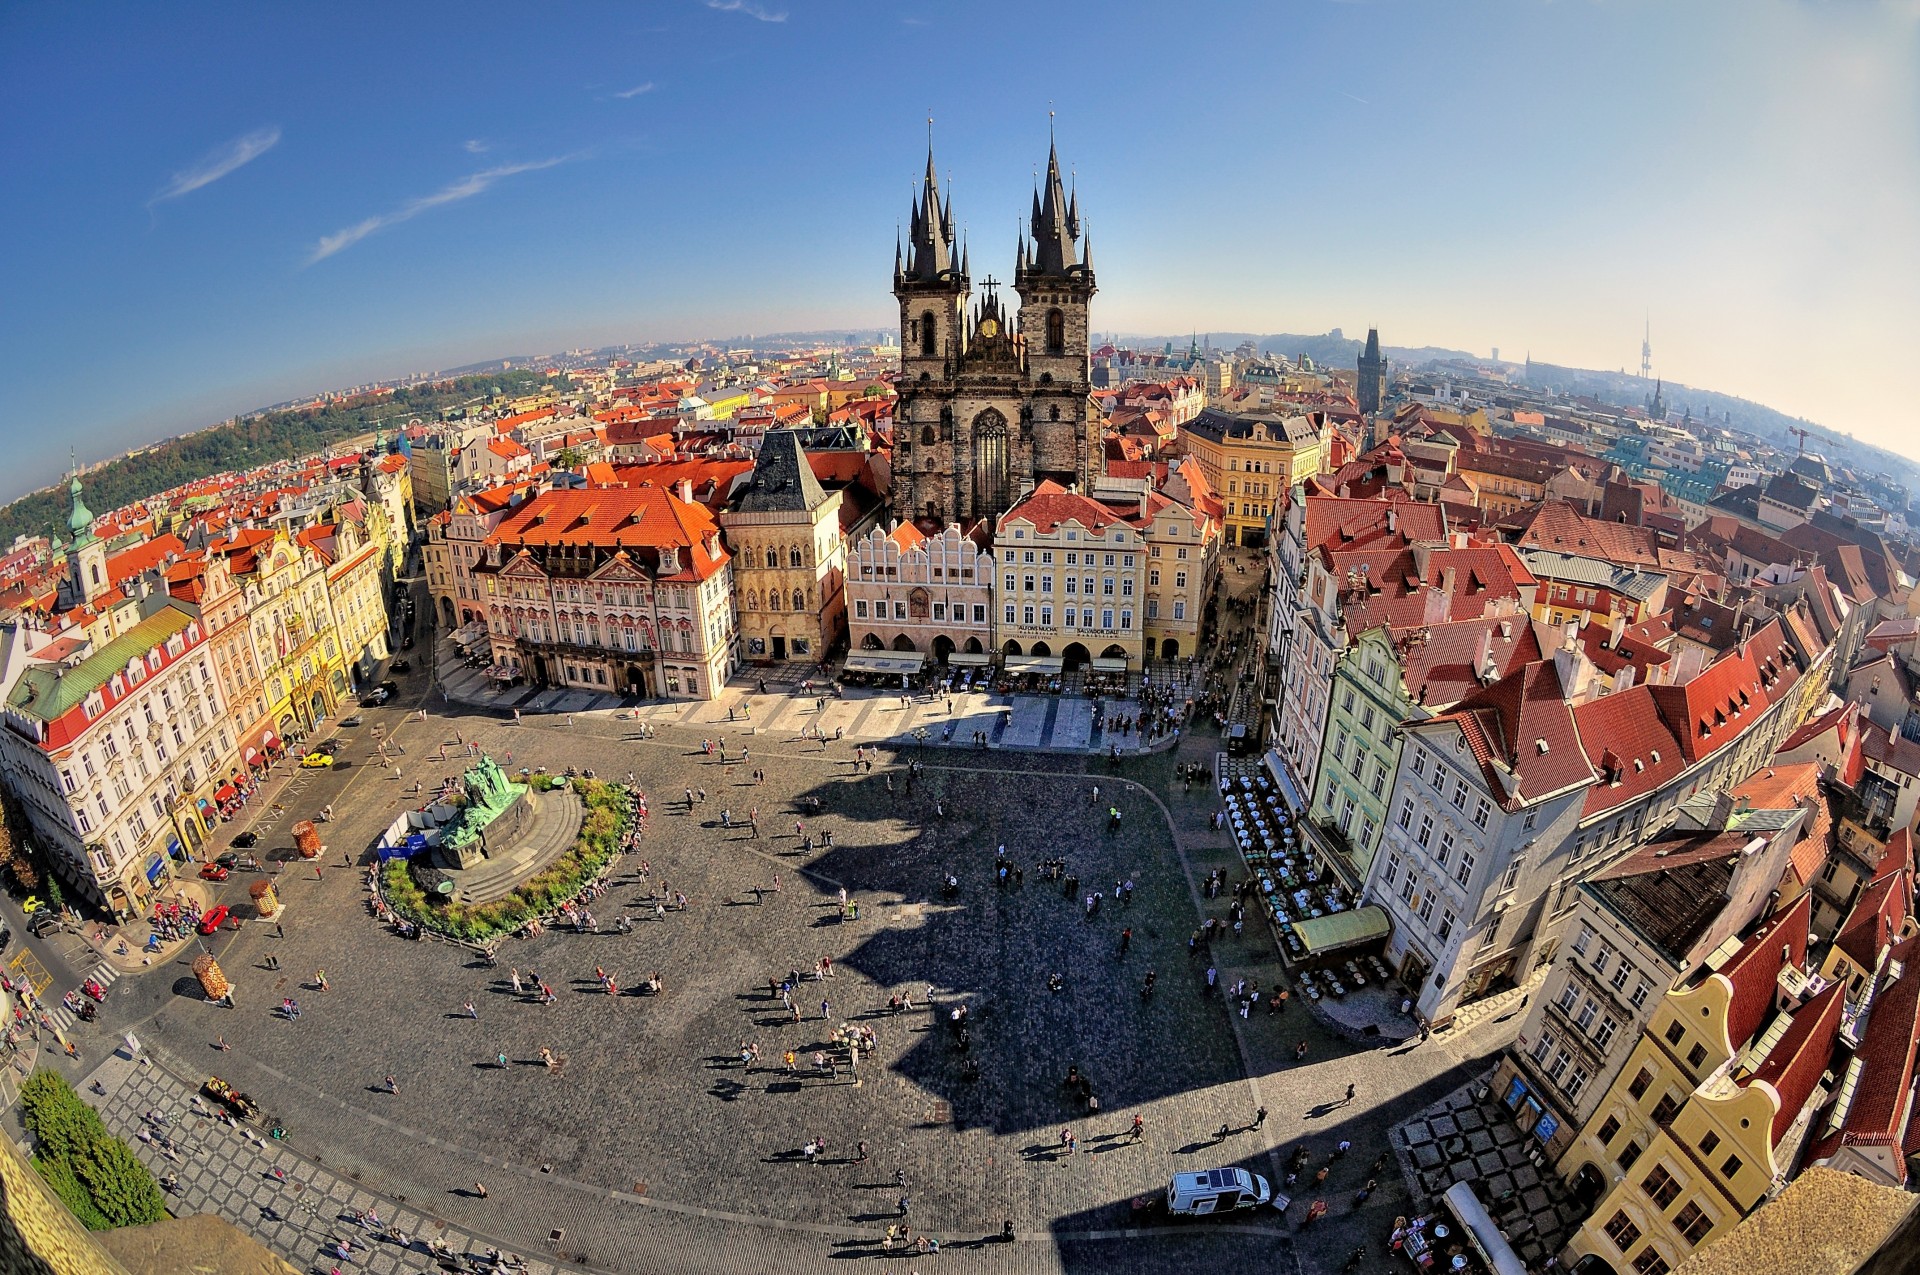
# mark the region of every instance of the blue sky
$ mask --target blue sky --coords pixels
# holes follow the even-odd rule
[[[1642,317],[1652,314],[1656,369],[1673,379],[1746,395],[1917,455],[1908,387],[1920,319],[1920,0],[1486,0],[1296,0],[1192,5],[663,0],[623,5],[11,5],[0,11],[0,285],[0,434],[13,458],[0,497],[53,479],[72,445],[93,459],[263,403],[375,377],[583,344],[889,323],[892,239],[923,165],[928,111],[980,275],[1006,273],[1035,166],[1045,161],[1049,103],[1096,247],[1098,330],[1381,331],[1389,344],[1435,344],[1605,368],[1637,362]]]

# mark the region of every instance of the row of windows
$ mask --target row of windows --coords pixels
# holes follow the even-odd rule
[[[902,599],[891,602],[893,620],[930,619],[943,622],[949,619],[949,604],[942,602],[932,602],[929,609],[930,615],[910,615],[908,603]],[[870,614],[869,601],[862,599],[854,602],[854,613],[856,618],[888,619],[888,602],[884,600],[873,601]],[[987,624],[987,608],[985,604],[974,604],[972,608],[972,624]],[[955,603],[951,605],[951,622],[966,622],[967,605]]]
[[[1595,977],[1607,979],[1609,986],[1616,992],[1623,992],[1634,971],[1632,964],[1623,955],[1615,963],[1615,955],[1610,945],[1602,942],[1592,956],[1587,956],[1595,938],[1592,929],[1583,923],[1572,944],[1572,951],[1577,955],[1585,958]],[[1639,977],[1628,1001],[1636,1010],[1643,1005],[1651,991],[1651,983],[1644,977]],[[1609,978],[1609,967],[1613,972]]]
[[[1136,555],[1132,553],[1116,554],[1112,552],[1101,554],[1086,552],[1082,563],[1080,552],[1068,551],[1064,553],[1064,566],[1096,566],[1096,558],[1104,559],[1100,564],[1110,568],[1118,565],[1127,569],[1134,568]],[[1010,549],[1006,553],[1005,560],[1008,565],[1015,565],[1017,556],[1020,564],[1029,566],[1036,565],[1049,566],[1055,564],[1055,551],[1026,549],[1018,551]],[[1184,558],[1184,547],[1180,553]]]
[[[1004,622],[1009,625],[1017,623],[1027,626],[1036,625],[1036,607],[1030,603],[1019,608],[1020,617],[1016,622],[1016,606],[1008,603],[1004,609]],[[1100,621],[1097,627],[1102,630],[1115,629],[1115,611],[1109,607],[1099,611]],[[1078,610],[1078,627],[1089,629],[1095,628],[1093,607]],[[1038,624],[1045,627],[1053,626],[1054,609],[1050,604],[1038,607]],[[1061,609],[1062,626],[1068,628],[1076,627],[1076,611],[1072,606]],[[1133,626],[1133,613],[1129,608],[1118,611],[1119,629],[1130,630]]]
[[[1020,592],[1035,593],[1037,578],[1040,593],[1053,594],[1055,579],[1051,574],[1037,576],[1028,572],[1019,578]],[[1095,576],[1079,577],[1068,575],[1063,577],[1063,593],[1071,595],[1081,593],[1091,596],[1095,594]],[[1121,596],[1132,597],[1135,591],[1135,581],[1132,576],[1118,578],[1118,591]],[[1101,580],[1101,594],[1112,597],[1116,591],[1116,577],[1108,576]],[[1016,576],[1009,572],[1004,578],[1006,593],[1016,592]]]
[[[1440,918],[1437,924],[1432,920],[1437,906],[1437,894],[1431,883],[1427,882],[1415,868],[1408,866],[1404,868],[1399,854],[1390,854],[1384,879],[1389,885],[1398,880],[1400,897],[1412,912],[1432,931],[1439,942],[1447,942],[1457,924],[1457,918],[1451,908],[1439,908]]]
[[[1128,532],[1123,528],[1117,528],[1109,534],[1112,542],[1123,544],[1128,541]],[[1065,529],[1064,538],[1067,542],[1077,542],[1080,538],[1080,531],[1072,526]],[[1023,540],[1027,538],[1028,527],[1014,524],[1012,539]],[[1088,534],[1087,540],[1091,542],[1100,542],[1104,537],[1098,532]],[[1013,550],[1009,550],[1007,561],[1013,561]]]

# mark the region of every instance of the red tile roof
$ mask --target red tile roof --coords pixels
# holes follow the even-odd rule
[[[1650,688],[1662,713],[1690,763],[1704,759],[1740,737],[1745,729],[1758,720],[1771,701],[1750,652],[1735,647],[1683,685],[1658,685]]]
[[[1451,723],[1461,730],[1481,766],[1487,788],[1510,810],[1558,791],[1593,781],[1594,771],[1582,747],[1554,662],[1543,660],[1520,666],[1501,680],[1461,700],[1453,709],[1415,727],[1420,729],[1433,723]],[[1516,777],[1510,794],[1505,773]]]
[[[1859,969],[1871,975],[1877,971],[1880,952],[1897,938],[1908,916],[1911,902],[1911,874],[1904,864],[1890,869],[1885,868],[1862,890],[1834,939],[1834,944]]]
[[[1768,1084],[1780,1099],[1771,1127],[1772,1142],[1777,1145],[1816,1089],[1833,1056],[1833,1049],[1845,1005],[1845,984],[1836,982],[1815,996],[1796,1012],[1790,1025],[1746,1084]]]
[[[1627,690],[1594,698],[1574,708],[1573,714],[1583,746],[1600,773],[1600,779],[1587,794],[1582,818],[1592,817],[1645,795],[1678,777],[1686,768],[1685,754],[1664,721],[1649,687],[1641,684]]]
[[[1912,1091],[1916,1046],[1920,1041],[1920,939],[1909,939],[1894,950],[1907,972],[1875,996],[1869,1022],[1857,1056],[1860,1066],[1858,1078],[1842,1127],[1816,1145],[1809,1159],[1826,1160],[1843,1146],[1900,1148],[1912,1124]],[[1897,1153],[1891,1157],[1897,1165],[1905,1157]]]
[[[1775,1000],[1780,972],[1789,965],[1804,968],[1811,915],[1812,893],[1807,891],[1759,926],[1732,957],[1715,972],[1733,985],[1727,1019],[1729,1042],[1734,1050],[1742,1049],[1764,1023]]]
[[[487,541],[508,547],[591,546],[619,550],[653,550],[671,546],[683,549],[683,572],[665,578],[707,579],[725,565],[731,555],[719,543],[714,517],[700,504],[686,502],[652,483],[632,487],[549,490],[525,502],[502,519]]]

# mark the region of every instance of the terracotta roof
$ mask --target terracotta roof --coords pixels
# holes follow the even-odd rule
[[[1727,1015],[1729,1042],[1736,1051],[1744,1047],[1766,1019],[1774,1003],[1780,971],[1790,965],[1802,969],[1805,964],[1812,899],[1812,892],[1805,892],[1757,928],[1734,955],[1714,973],[1732,983],[1732,994]]]
[[[1920,776],[1920,744],[1903,735],[1893,736],[1870,720],[1864,720],[1861,733],[1861,746],[1866,757],[1882,766],[1908,776]]]
[[[1845,983],[1834,982],[1795,1012],[1792,1022],[1747,1082],[1747,1086],[1764,1083],[1772,1088],[1780,1100],[1771,1127],[1771,1141],[1777,1146],[1817,1087],[1832,1058],[1834,1044],[1845,1006]]]
[[[1695,1251],[1675,1268],[1672,1275],[1767,1275],[1790,1271],[1794,1275],[1855,1275],[1908,1216],[1914,1206],[1914,1197],[1899,1189],[1878,1185],[1852,1174],[1813,1165],[1794,1178],[1777,1197],[1742,1220],[1723,1237]],[[1897,1266],[1878,1273],[1889,1275]]]
[[[1424,640],[1398,643],[1402,674],[1407,692],[1418,703],[1437,711],[1452,705],[1482,687],[1484,667],[1475,667],[1483,648],[1491,659],[1495,681],[1541,655],[1530,623],[1523,617],[1487,617],[1423,626]]]
[[[719,543],[714,517],[701,505],[680,500],[671,493],[650,483],[634,487],[549,490],[521,504],[503,518],[486,542],[514,549],[526,547],[585,546],[634,551],[674,547],[684,550],[682,573],[665,578],[706,579],[722,568],[731,556]]]
[[[1749,652],[1733,649],[1684,684],[1649,687],[1689,763],[1704,759],[1735,740],[1765,711],[1771,701]]]
[[[1113,505],[1082,494],[1070,492],[1053,480],[1044,480],[1024,499],[1002,516],[1002,528],[1013,522],[1024,521],[1044,532],[1050,532],[1064,523],[1075,522],[1090,530],[1099,531],[1116,524],[1142,528],[1159,509],[1168,503],[1164,497],[1149,496],[1147,517],[1141,517],[1139,501],[1130,501],[1123,505]]]
[[[1486,785],[1507,810],[1563,789],[1594,781],[1593,769],[1583,749],[1554,663],[1545,659],[1520,666],[1496,683],[1461,700],[1452,710],[1413,727],[1417,730],[1436,723],[1449,723],[1461,730],[1481,767]],[[1517,779],[1510,794],[1504,775],[1509,772]]]
[[[1582,818],[1588,818],[1641,797],[1678,777],[1687,767],[1686,755],[1664,720],[1649,686],[1636,685],[1627,690],[1590,699],[1572,710],[1582,744],[1601,776],[1587,794]]]
[[[1556,499],[1543,502],[1506,521],[1501,526],[1518,531],[1517,543],[1523,546],[1559,550],[1598,557],[1634,567],[1658,567],[1658,543],[1654,533],[1646,529],[1590,518],[1580,513],[1568,502]]]
[[[1911,901],[1911,874],[1903,864],[1890,869],[1884,868],[1864,887],[1835,937],[1834,944],[1857,968],[1871,975],[1877,970],[1880,953],[1897,937],[1909,914]]]
[[[1825,1159],[1845,1145],[1899,1148],[1906,1137],[1912,1114],[1912,1087],[1916,1045],[1920,1043],[1920,939],[1909,939],[1895,948],[1893,956],[1902,963],[1905,973],[1875,995],[1867,1028],[1858,1051],[1859,1076],[1841,1128],[1825,1138],[1813,1150],[1811,1159]],[[1899,1164],[1904,1157],[1896,1153],[1892,1158]]]

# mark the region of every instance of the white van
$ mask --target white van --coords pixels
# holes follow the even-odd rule
[[[1217,1168],[1204,1171],[1173,1174],[1166,1192],[1166,1206],[1169,1214],[1198,1216],[1255,1207],[1265,1204],[1271,1199],[1271,1186],[1266,1178],[1242,1168]]]

